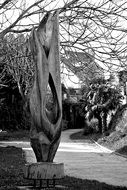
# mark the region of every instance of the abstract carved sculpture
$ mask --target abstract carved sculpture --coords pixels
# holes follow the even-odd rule
[[[59,145],[61,132],[62,107],[61,94],[60,68],[59,43],[59,36],[58,17],[58,13],[50,14],[48,13],[43,19],[40,24],[37,30],[33,29],[31,36],[31,42],[30,42],[35,64],[35,75],[34,84],[31,92],[30,99],[30,109],[32,124],[30,132],[30,137],[31,145],[33,149],[36,156],[37,162],[52,162],[56,152]],[[46,97],[48,85],[50,86],[53,96],[54,106],[52,112],[46,109]]]

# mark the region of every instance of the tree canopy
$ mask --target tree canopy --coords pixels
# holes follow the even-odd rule
[[[0,37],[1,39],[6,35],[11,32],[16,33],[27,33],[31,31],[33,27],[37,27],[40,21],[45,14],[49,11],[53,12],[59,9],[60,29],[61,54],[66,54],[66,50],[70,50],[74,52],[80,52],[89,53],[89,55],[93,57],[96,64],[101,64],[105,70],[110,70],[117,69],[121,68],[126,67],[126,54],[127,50],[126,45],[126,37],[127,29],[126,25],[127,3],[125,0],[120,1],[116,0],[101,0],[97,1],[93,0],[60,0],[62,1],[54,0],[33,0],[29,1],[23,0],[2,0],[0,3]],[[78,64],[81,66],[85,69],[84,63],[79,59]],[[74,66],[77,67],[76,63]]]
[[[121,91],[119,87],[117,86],[112,87],[110,83],[108,83],[105,79],[101,78],[97,80],[92,82],[89,88],[87,95],[85,95],[85,101],[84,105],[86,109],[84,110],[87,111],[86,117],[89,121],[90,120],[95,117],[96,118],[98,119],[98,123],[99,131],[100,133],[105,132],[108,128],[107,121],[107,117],[110,112],[111,114],[111,111],[116,110],[121,106],[123,97],[121,94]],[[87,104],[86,102],[87,99]]]

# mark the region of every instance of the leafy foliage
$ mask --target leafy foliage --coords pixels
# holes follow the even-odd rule
[[[103,79],[101,78],[92,83],[86,96],[87,104],[86,109],[87,113],[86,114],[86,118],[90,121],[93,117],[97,118],[99,122],[98,126],[99,130],[101,133],[106,131],[107,129],[107,116],[109,112],[118,108],[122,103],[122,99],[123,97],[119,88],[117,87],[110,87],[112,86]]]

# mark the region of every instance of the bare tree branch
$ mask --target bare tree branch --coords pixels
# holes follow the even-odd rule
[[[50,11],[54,12],[59,9],[60,36],[61,50],[61,54],[66,56],[68,50],[69,51],[74,52],[75,56],[79,52],[92,55],[94,58],[94,63],[97,65],[101,65],[106,71],[110,71],[115,69],[119,70],[127,67],[127,24],[126,26],[127,18],[127,4],[126,0],[121,1],[111,0],[101,0],[97,1],[85,0],[86,1],[78,0],[61,0],[60,2],[57,0],[37,0],[31,3],[25,0],[21,1],[15,1],[7,0],[0,4],[0,40],[6,35],[10,33],[15,33],[15,35],[23,33],[28,33],[29,34],[33,27],[37,27],[40,20],[46,13]],[[83,63],[78,56],[79,60],[77,60],[78,66],[72,62],[69,62],[73,68],[73,70],[78,70],[80,65],[84,71],[88,71],[84,61]],[[10,17],[8,16],[11,9],[12,13]]]

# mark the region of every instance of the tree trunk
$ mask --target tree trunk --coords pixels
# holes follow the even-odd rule
[[[52,162],[60,142],[61,129],[62,107],[61,89],[60,72],[59,46],[59,39],[58,18],[58,14],[52,15],[47,14],[41,22],[37,31],[33,30],[30,43],[34,58],[36,68],[35,75],[35,79],[32,91],[30,97],[30,109],[32,124],[30,132],[31,145],[35,153],[38,162]],[[46,97],[48,84],[50,87],[53,95],[53,99],[54,103],[53,111],[48,111],[46,108]]]
[[[99,113],[96,117],[98,120],[98,125],[99,133],[102,134],[102,119]]]
[[[102,118],[102,133],[105,133],[107,130],[107,114],[108,113],[104,112],[101,114]]]

